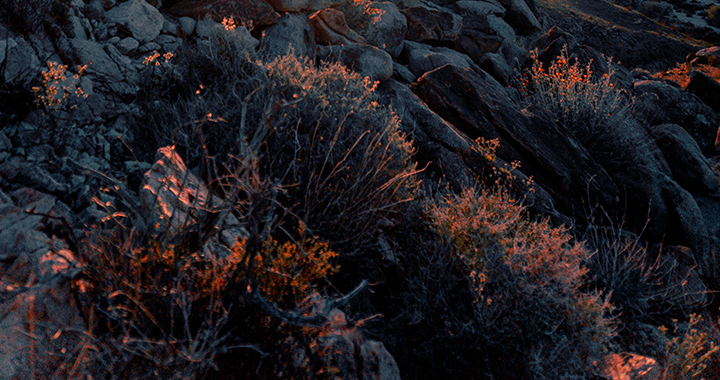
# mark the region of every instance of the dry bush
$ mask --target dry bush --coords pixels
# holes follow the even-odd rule
[[[574,242],[565,230],[551,226],[546,222],[536,222],[528,219],[522,206],[502,191],[480,191],[470,188],[457,195],[449,195],[430,204],[428,211],[436,233],[449,241],[453,254],[464,261],[476,295],[474,317],[479,340],[490,368],[494,372],[507,375],[515,370],[525,371],[528,377],[540,379],[577,378],[591,378],[598,369],[594,367],[608,350],[613,333],[612,321],[604,317],[610,306],[597,294],[580,291],[586,271],[580,264],[591,254],[581,244]]]
[[[548,67],[544,67],[535,50],[532,56],[534,65],[523,75],[520,85],[526,104],[538,106],[548,111],[558,122],[566,127],[591,153],[598,162],[604,165],[619,167],[635,161],[641,156],[649,154],[644,130],[634,116],[634,99],[624,90],[619,89],[613,82],[614,74],[612,67],[612,59],[607,61],[608,72],[598,76],[593,73],[591,60],[584,66],[575,58],[570,56],[565,46],[560,54]]]
[[[5,0],[0,3],[0,19],[5,25],[9,25],[15,32],[22,34],[27,34],[35,32],[46,22],[53,19],[57,22],[64,23],[67,18],[67,14],[70,4],[70,0]]]
[[[337,63],[315,68],[311,62],[300,62],[292,53],[271,62],[255,62],[221,50],[215,56],[228,58],[234,68],[231,75],[226,69],[229,64],[206,56],[183,51],[179,55],[176,67],[185,69],[178,78],[170,78],[157,87],[176,90],[163,92],[182,94],[174,98],[157,98],[148,93],[140,101],[144,116],[137,129],[138,134],[149,137],[140,141],[158,141],[152,145],[174,144],[187,155],[188,162],[200,162],[204,146],[208,147],[211,156],[224,157],[228,154],[237,155],[241,144],[247,144],[258,151],[258,164],[264,177],[276,179],[283,189],[277,200],[293,218],[304,222],[308,229],[333,243],[344,242],[367,242],[383,220],[392,216],[403,202],[414,197],[416,182],[414,165],[411,160],[412,149],[398,128],[400,120],[391,110],[376,102],[375,84]],[[194,122],[204,119],[209,112],[216,122],[211,124]]]
[[[717,357],[717,353],[720,349],[714,342],[710,340],[707,333],[698,329],[698,323],[702,321],[702,317],[692,314],[688,322],[680,323],[674,321],[673,332],[664,326],[659,327],[660,331],[664,337],[665,349],[665,354],[662,359],[664,363],[665,370],[663,378],[668,380],[695,379],[703,378],[704,372],[708,364],[712,359]]]

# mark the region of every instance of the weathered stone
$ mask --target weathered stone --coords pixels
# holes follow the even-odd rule
[[[67,187],[65,183],[60,182],[44,169],[36,164],[32,164],[21,158],[16,156],[0,164],[0,176],[6,181],[19,184],[55,195],[60,195],[67,192]]]
[[[498,0],[476,1],[462,0],[456,2],[455,6],[472,14],[488,16],[489,15],[494,15],[502,18],[505,16],[506,10]]]
[[[475,62],[479,64],[485,55],[489,53],[497,53],[504,41],[502,37],[495,35],[489,35],[477,30],[467,29],[463,29],[462,35],[459,42],[459,48],[458,50],[466,54]]]
[[[513,73],[512,69],[505,60],[505,59],[502,55],[494,53],[488,53],[483,56],[478,64],[480,67],[494,78],[501,84],[507,87],[510,83],[510,79]]]
[[[118,81],[122,81],[124,78],[117,65],[108,55],[100,44],[92,41],[77,39],[78,38],[69,40],[80,62],[89,63],[86,72],[90,75],[98,76],[105,80]]]
[[[357,43],[364,44],[366,40],[348,26],[343,12],[333,8],[327,8],[319,11],[310,16],[309,21],[314,33],[317,43],[325,45],[341,45]]]
[[[319,50],[321,58],[325,60],[332,59],[336,57],[346,66],[364,76],[370,77],[372,81],[383,81],[389,79],[393,73],[393,61],[391,56],[386,52],[380,49],[370,45],[360,45],[353,44],[347,45],[323,47]]]
[[[126,55],[131,52],[138,48],[140,44],[137,40],[131,37],[126,37],[128,38],[123,39],[120,41],[115,45],[120,53],[124,55]]]
[[[5,39],[0,39],[0,65],[4,65],[4,81],[10,83],[15,83],[27,81],[35,77],[40,70],[41,64],[35,52],[28,42],[21,38],[9,38]]]
[[[697,203],[691,194],[667,176],[662,176],[662,194],[669,210],[671,218],[669,227],[666,232],[668,240],[676,239],[680,240],[681,244],[689,247],[697,252],[704,252],[708,248],[709,238],[709,233],[702,214]]]
[[[490,27],[493,31],[505,41],[513,44],[516,40],[516,34],[514,29],[507,22],[500,18],[494,15],[487,15],[487,21]]]
[[[708,163],[694,139],[680,126],[673,124],[664,124],[650,127],[650,131],[657,145],[663,154],[675,181],[687,190],[710,193],[720,190],[720,183]]]
[[[285,14],[276,24],[269,27],[263,32],[260,48],[260,53],[263,58],[269,60],[286,55],[291,49],[298,58],[307,58],[314,62],[316,57],[317,49],[315,42],[315,36],[307,16],[303,14]]]
[[[180,17],[178,21],[179,21],[181,30],[184,35],[191,35],[193,34],[195,30],[196,24],[197,23],[195,19],[188,17]]]
[[[278,12],[288,12],[297,13],[305,11],[316,11],[318,10],[336,7],[349,1],[350,0],[267,0],[270,5]]]
[[[448,64],[452,65],[459,68],[465,69],[474,68],[479,68],[468,56],[451,49],[443,47],[431,47],[427,45],[411,42],[407,42],[405,48],[408,59],[408,65],[410,70],[415,76],[419,77],[428,72]]]
[[[462,30],[462,17],[445,8],[424,4],[420,6],[411,7],[400,10],[405,15],[407,22],[407,30],[406,39],[412,41],[434,44],[453,45],[459,41]]]
[[[241,1],[229,0],[179,0],[169,7],[169,12],[174,15],[180,17],[187,17],[197,19],[201,19],[208,16],[217,22],[221,22],[225,18],[232,16],[238,26],[244,22],[245,26],[262,27],[272,25],[278,22],[279,16],[266,0],[245,0]]]
[[[717,130],[720,120],[713,110],[701,101],[698,97],[670,84],[654,80],[642,80],[634,83],[634,91],[636,95],[637,115],[641,118],[647,120],[649,125],[653,125],[669,123],[679,125],[691,135],[705,155],[709,157],[714,155]]]
[[[380,2],[375,1],[368,5],[368,9],[371,13],[372,17],[366,25],[364,29],[358,31],[365,39],[369,43],[386,51],[392,56],[396,58],[401,54],[407,29],[407,22],[405,17],[398,9],[396,5],[388,1]]]
[[[527,35],[538,31],[543,28],[533,13],[524,0],[498,0],[507,11],[503,18],[507,23],[511,25],[516,32],[521,35]]]
[[[106,22],[118,24],[128,28],[133,37],[142,43],[153,40],[159,34],[163,27],[164,18],[156,8],[149,4],[144,0],[130,0],[106,12],[105,17]]]
[[[699,71],[694,70],[689,73],[690,80],[686,88],[687,91],[697,96],[707,105],[717,113],[720,113],[720,83],[713,78]]]
[[[715,46],[700,50],[687,56],[686,61],[694,65],[707,64],[713,66],[720,66],[720,46]]]
[[[360,354],[362,365],[361,380],[401,380],[400,371],[394,359],[381,342],[373,341],[365,341],[360,346]]]

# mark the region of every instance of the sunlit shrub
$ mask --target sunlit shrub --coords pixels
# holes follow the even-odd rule
[[[495,370],[502,371],[503,362],[510,366],[518,365],[533,378],[543,379],[574,378],[589,378],[598,370],[595,365],[608,350],[613,333],[612,322],[604,317],[610,306],[598,294],[579,291],[586,271],[580,264],[591,254],[581,244],[572,241],[571,236],[563,229],[550,226],[547,222],[530,220],[519,202],[513,200],[503,191],[483,191],[470,188],[457,195],[450,195],[431,204],[428,210],[436,232],[452,244],[454,255],[461,257],[467,266],[467,273],[473,281],[476,294],[475,317],[483,349],[488,353],[488,360],[498,366]]]
[[[715,356],[720,349],[713,341],[709,340],[707,333],[699,330],[697,324],[701,321],[701,317],[693,314],[687,323],[680,323],[674,321],[673,332],[663,325],[659,328],[665,339],[665,353],[664,362],[665,372],[663,378],[668,380],[697,379],[702,377],[708,362]]]

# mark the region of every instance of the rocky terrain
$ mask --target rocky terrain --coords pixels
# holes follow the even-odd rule
[[[720,65],[720,41],[713,18],[701,25],[671,24],[688,4],[523,0],[397,0],[381,2],[338,0],[8,0],[0,5],[0,376],[7,379],[179,378],[506,379],[675,379],[720,376],[720,360],[715,359],[720,283],[720,156],[716,148],[720,116],[720,83],[708,74]],[[680,63],[689,68],[683,85],[656,75]],[[543,81],[555,67],[559,82]]]

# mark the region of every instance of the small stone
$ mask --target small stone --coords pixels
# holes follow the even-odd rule
[[[183,35],[191,35],[194,33],[196,26],[197,23],[195,19],[188,17],[182,17],[179,19],[180,25],[180,29]]]
[[[126,37],[128,38],[123,39],[116,44],[115,45],[120,53],[125,55],[128,54],[136,49],[140,46],[140,43],[135,39],[131,37]]]

